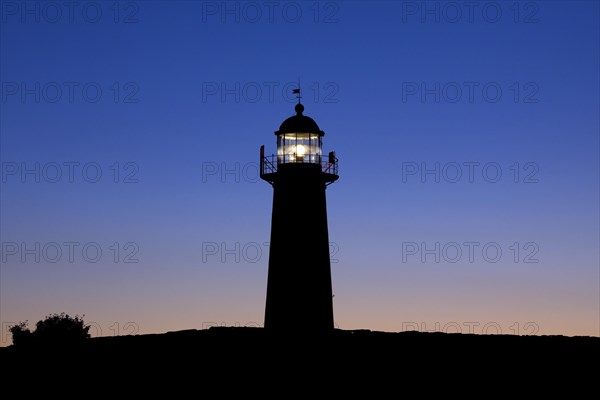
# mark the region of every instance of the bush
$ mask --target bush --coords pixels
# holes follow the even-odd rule
[[[13,344],[17,347],[23,347],[30,346],[32,343],[46,347],[69,346],[79,344],[90,337],[89,330],[89,326],[85,326],[83,319],[78,316],[72,317],[65,313],[48,315],[45,319],[37,322],[35,331],[32,334],[27,327],[27,322],[22,322],[10,328],[13,338]]]
[[[32,333],[27,326],[29,321],[24,322],[20,322],[17,324],[10,327],[9,330],[12,335],[13,344],[16,346],[23,347],[29,345],[32,340]]]

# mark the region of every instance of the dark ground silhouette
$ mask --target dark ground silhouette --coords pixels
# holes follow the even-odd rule
[[[149,353],[173,357],[216,353],[246,355],[262,355],[281,346],[289,354],[297,350],[326,350],[329,355],[351,353],[355,356],[371,357],[388,356],[400,360],[409,355],[433,355],[439,357],[458,355],[480,358],[485,355],[503,358],[519,354],[520,356],[549,354],[555,357],[574,355],[581,357],[592,356],[596,364],[600,348],[600,338],[594,337],[491,335],[407,331],[403,332],[382,332],[366,330],[335,330],[329,334],[311,335],[307,333],[272,333],[261,328],[241,327],[214,327],[204,330],[187,330],[157,334],[132,335],[90,338],[72,348],[76,354],[100,357],[140,355]],[[0,349],[2,360],[16,360],[24,355],[28,357],[66,351],[59,346],[20,348],[9,346]]]
[[[54,379],[77,379],[80,386],[96,388],[126,387],[135,389],[137,394],[148,392],[154,395],[157,387],[207,393],[217,389],[227,395],[239,390],[247,394],[260,392],[266,381],[276,382],[265,386],[269,394],[281,386],[293,390],[307,390],[315,386],[354,391],[360,387],[376,398],[394,394],[404,398],[414,394],[428,399],[438,393],[448,397],[480,393],[483,398],[492,393],[514,397],[516,392],[538,398],[544,393],[554,394],[557,390],[568,391],[570,398],[584,398],[580,393],[597,391],[598,361],[600,354],[600,337],[485,335],[411,332],[391,333],[364,330],[350,331],[336,330],[328,335],[312,336],[308,334],[275,334],[261,328],[233,327],[218,327],[205,330],[188,330],[158,334],[92,338],[72,347],[18,349],[13,346],[0,349],[0,375],[5,383],[25,378],[30,382],[40,382],[52,375]],[[375,396],[374,390],[384,392]]]

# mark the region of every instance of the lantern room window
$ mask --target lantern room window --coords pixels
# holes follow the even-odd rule
[[[322,138],[318,134],[310,133],[287,133],[278,135],[277,142],[278,163],[321,163],[322,147]]]

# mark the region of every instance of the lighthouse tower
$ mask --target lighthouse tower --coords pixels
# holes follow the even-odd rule
[[[332,288],[326,203],[326,187],[338,179],[338,161],[334,152],[322,155],[322,140],[324,133],[313,119],[303,114],[304,107],[299,101],[295,108],[296,115],[286,119],[275,133],[277,140],[277,155],[265,156],[263,144],[260,156],[260,177],[273,186],[273,202],[268,277],[264,328],[274,331],[330,331],[334,329],[332,295]]]

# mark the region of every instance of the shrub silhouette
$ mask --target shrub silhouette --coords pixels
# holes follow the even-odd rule
[[[33,344],[45,347],[70,346],[79,344],[90,337],[89,330],[89,326],[85,326],[83,319],[77,315],[72,317],[65,313],[48,315],[45,319],[37,322],[35,331],[32,334],[27,327],[27,322],[22,322],[11,327],[10,330],[13,335],[13,344],[17,347],[28,347]]]
[[[27,326],[29,321],[21,322],[17,324],[10,327],[9,330],[12,335],[12,340],[14,345],[20,347],[24,347],[30,344],[32,340],[32,333]]]

